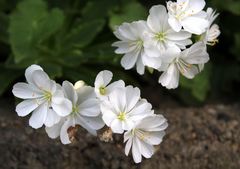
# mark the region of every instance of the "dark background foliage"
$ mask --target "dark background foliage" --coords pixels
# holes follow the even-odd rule
[[[49,75],[57,80],[67,79],[73,82],[81,79],[92,85],[95,79],[96,74],[101,70],[106,69],[112,70],[116,79],[124,79],[128,84],[132,84],[142,88],[154,88],[152,93],[158,90],[166,95],[170,95],[184,103],[191,104],[200,104],[206,101],[234,101],[239,100],[240,72],[240,0],[215,0],[207,1],[207,6],[216,9],[220,14],[217,20],[222,33],[216,46],[208,48],[211,60],[206,66],[205,70],[192,80],[181,78],[179,89],[169,91],[157,84],[159,73],[155,72],[152,73],[148,72],[143,76],[138,75],[135,70],[125,71],[120,65],[121,56],[114,53],[114,48],[110,46],[116,39],[113,34],[114,27],[122,23],[147,18],[149,8],[155,4],[165,4],[165,1],[158,0],[53,0],[0,0],[0,94],[5,97],[11,97],[11,87],[15,82],[24,80],[24,69],[28,66],[34,63],[41,65]]]

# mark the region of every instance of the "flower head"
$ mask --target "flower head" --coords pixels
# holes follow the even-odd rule
[[[199,65],[205,64],[209,60],[209,56],[207,52],[206,51],[206,47],[203,42],[198,42],[193,45],[189,48],[181,52],[180,50],[178,51],[176,50],[175,54],[171,53],[170,54],[165,60],[165,63],[162,65],[161,70],[164,71],[160,77],[159,79],[159,83],[160,83],[164,86],[169,89],[173,89],[178,87],[180,73],[187,78],[191,79],[195,77],[194,76],[200,72],[199,67]]]
[[[170,25],[175,31],[179,32],[181,30],[182,26],[186,32],[187,31],[191,33],[199,35],[206,31],[206,29],[209,25],[209,23],[207,19],[206,18],[206,14],[203,10],[203,9],[205,5],[206,4],[204,0],[177,0],[177,2],[168,1],[167,4],[168,11],[169,17],[168,21]]]
[[[109,70],[105,70],[100,72],[99,72],[97,76],[96,77],[94,85],[95,87],[95,92],[98,98],[102,100],[106,99],[109,94],[116,88],[120,87],[120,88],[125,86],[125,83],[121,80],[114,82],[110,84],[113,75],[112,72],[108,71]]]
[[[126,130],[130,130],[134,127],[135,122],[145,117],[146,115],[153,114],[153,111],[151,110],[152,106],[144,99],[140,99],[140,90],[137,88],[133,88],[132,86],[128,86],[124,88],[118,88],[113,91],[109,96],[109,99],[104,101],[101,105],[101,109],[103,116],[103,120],[106,124],[106,125],[110,127],[114,133],[123,133],[125,129]]]
[[[49,137],[54,138],[58,137],[60,135],[61,142],[64,144],[68,144],[71,143],[68,133],[68,129],[71,127],[81,126],[87,130],[89,132],[94,135],[97,135],[96,131],[104,126],[104,124],[101,117],[100,108],[98,99],[97,99],[93,88],[89,86],[83,86],[79,88],[75,89],[73,85],[69,82],[68,81],[64,81],[62,87],[63,85],[63,90],[65,95],[72,103],[72,109],[71,114],[65,117],[58,123],[51,127],[46,127],[46,132],[48,133]],[[78,86],[78,82],[76,85]]]
[[[28,83],[18,83],[14,85],[12,90],[13,94],[17,97],[25,100],[18,104],[16,108],[16,112],[17,112],[19,116],[25,116],[33,112],[29,121],[29,125],[34,128],[39,128],[43,126],[44,123],[47,126],[51,126],[60,121],[60,116],[62,117],[68,115],[71,111],[72,104],[69,100],[65,98],[62,90],[60,86],[54,81],[50,79],[40,66],[36,65],[32,65],[26,69],[25,74],[26,79]]]
[[[146,158],[150,158],[154,153],[154,145],[159,145],[162,141],[162,139],[165,134],[164,130],[166,129],[168,125],[167,121],[162,115],[158,115],[154,114],[146,117],[140,121],[138,123],[133,129],[124,133],[124,142],[126,142],[125,150],[125,154],[128,155],[131,148],[132,148],[132,155],[135,163],[140,163],[142,160],[142,155]]]
[[[118,27],[114,33],[117,38],[121,40],[112,44],[112,46],[119,47],[114,51],[118,54],[124,54],[123,58],[121,60],[121,64],[126,70],[133,68],[136,63],[137,72],[140,74],[143,74],[145,70],[143,59],[144,57],[148,57],[145,52],[144,49],[144,33],[148,31],[148,29],[147,25],[145,21],[135,21],[137,22],[128,23],[124,23],[120,26]]]
[[[144,44],[147,55],[153,57],[157,57],[163,53],[170,47],[176,46],[182,49],[185,49],[187,45],[193,44],[192,43],[191,39],[190,41],[191,33],[182,30],[178,32],[174,31],[170,26],[168,23],[168,15],[165,7],[161,5],[154,5],[150,10],[150,14],[147,19],[147,24],[150,30],[150,31],[145,33],[146,37],[145,38],[145,42]]]
[[[221,33],[218,25],[217,24],[213,24],[214,20],[218,17],[219,14],[215,12],[212,8],[208,8],[207,11],[207,19],[209,22],[210,23],[208,29],[207,27],[207,31],[201,36],[201,38],[205,44],[212,46],[214,46],[218,41],[217,37],[218,38],[220,34]]]

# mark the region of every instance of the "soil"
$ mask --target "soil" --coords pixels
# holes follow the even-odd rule
[[[48,137],[43,128],[38,130],[34,130],[28,126],[28,118],[22,118],[18,117],[7,101],[2,102],[0,108],[0,169],[240,169],[240,104],[224,105],[220,104],[212,105],[208,105],[196,108],[192,107],[181,107],[177,106],[161,109],[155,112],[161,113],[168,119],[169,125],[166,136],[161,144],[156,147],[156,152],[151,159],[144,159],[142,163],[137,165],[134,163],[131,156],[128,157],[124,155],[124,146],[121,135],[114,135],[114,140],[110,143],[106,143],[101,141],[97,138],[90,135],[82,129],[78,132],[78,140],[71,144],[65,146],[60,143],[59,139],[53,140]]]

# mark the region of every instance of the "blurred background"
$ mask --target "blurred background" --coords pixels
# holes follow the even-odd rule
[[[219,39],[219,43],[212,47],[208,47],[209,54],[211,59],[202,73],[201,73],[192,80],[181,78],[180,87],[175,90],[165,90],[158,82],[159,73],[155,72],[152,73],[146,72],[144,76],[138,75],[134,69],[126,71],[120,66],[120,60],[122,56],[114,54],[114,48],[110,46],[116,39],[113,34],[114,27],[124,22],[129,22],[147,18],[149,8],[155,4],[165,4],[164,0],[53,0],[0,0],[0,95],[3,97],[12,97],[11,90],[13,83],[20,81],[24,81],[24,69],[33,63],[41,65],[50,76],[57,80],[67,79],[74,83],[75,81],[82,79],[92,86],[96,75],[100,70],[107,69],[113,71],[115,79],[123,79],[129,84],[135,85],[143,89],[143,95],[149,99],[154,105],[156,99],[169,98],[177,101],[178,103],[190,105],[200,105],[206,102],[230,102],[239,101],[240,97],[240,93],[238,88],[240,84],[240,10],[240,0],[211,0],[207,1],[207,6],[216,9],[220,14],[216,22],[220,25],[221,35]]]

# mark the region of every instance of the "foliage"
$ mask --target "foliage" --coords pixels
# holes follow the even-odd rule
[[[130,73],[123,70],[119,64],[121,56],[115,54],[111,43],[116,40],[112,33],[115,26],[119,25],[123,22],[129,22],[140,19],[146,19],[147,15],[147,6],[153,5],[150,2],[133,0],[77,0],[61,1],[33,0],[12,1],[2,0],[0,3],[0,76],[1,81],[0,86],[0,94],[7,90],[16,79],[23,77],[24,69],[31,64],[35,63],[41,65],[52,78],[65,78],[75,81],[79,79],[83,79],[88,83],[92,84],[97,72],[103,69],[110,69],[117,75],[127,81],[133,83],[138,83],[141,77],[135,77],[134,73]],[[199,102],[203,102],[208,96],[218,97],[220,93],[224,94],[231,94],[235,96],[231,89],[239,85],[240,81],[240,41],[239,22],[237,22],[240,18],[240,2],[233,0],[227,2],[217,0],[213,0],[209,3],[220,12],[219,22],[222,33],[219,44],[214,48],[210,48],[211,66],[209,63],[206,69],[193,80],[181,79],[181,88],[175,91],[178,96],[188,102],[187,95]],[[147,76],[144,81],[150,81],[151,76]],[[155,0],[155,4],[160,2]]]

